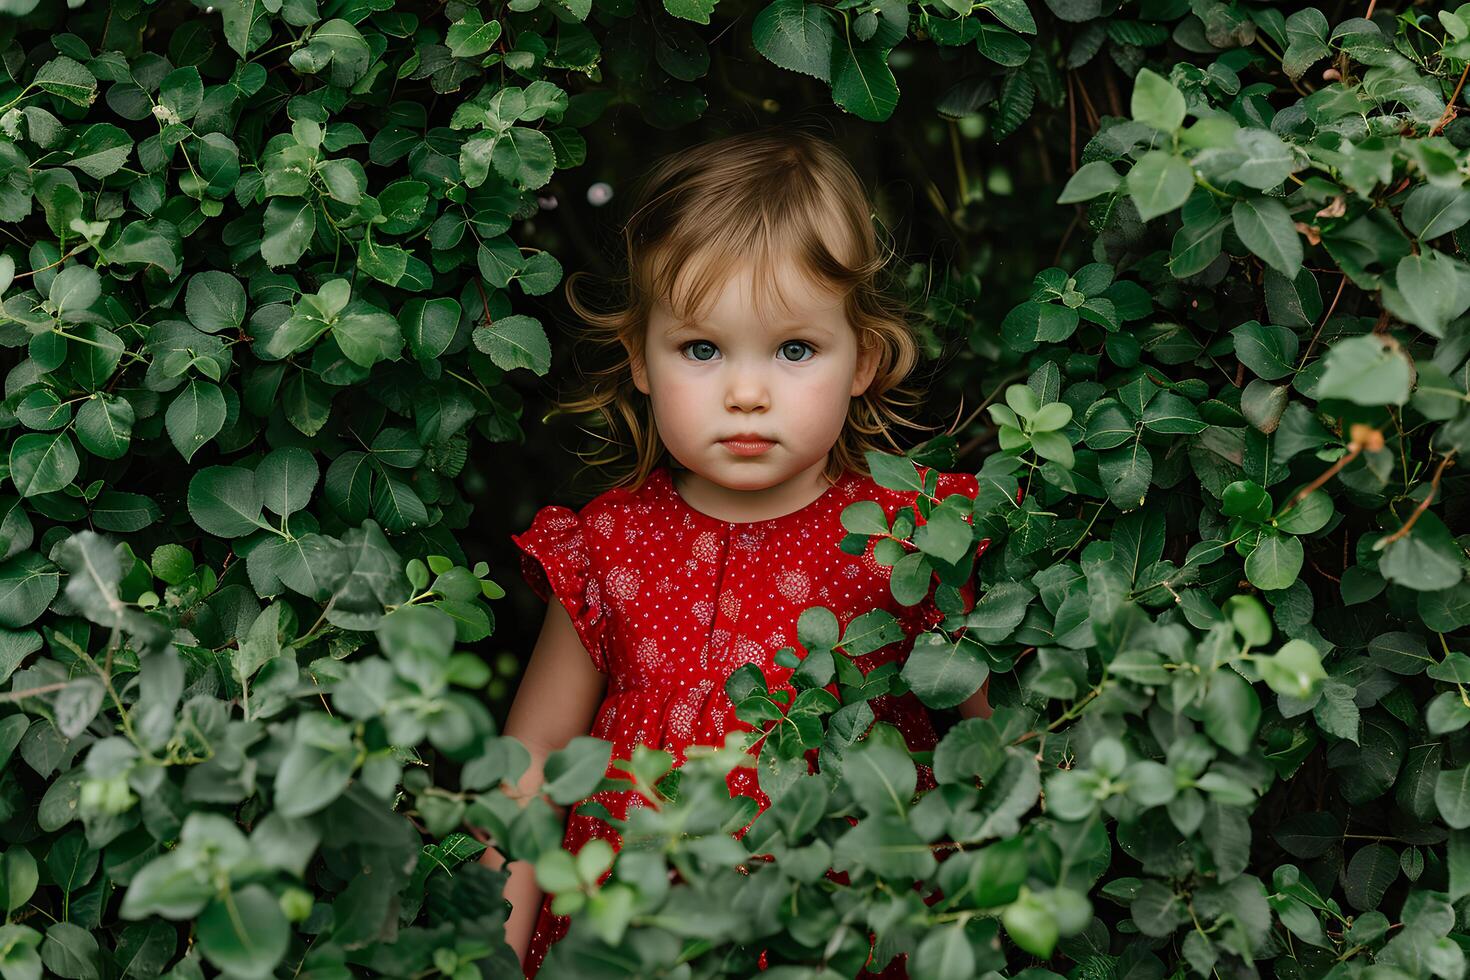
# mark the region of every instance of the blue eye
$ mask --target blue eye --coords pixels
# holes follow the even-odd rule
[[[782,345],[782,351],[788,351],[792,348],[811,350],[813,357],[815,354],[815,349],[805,342],[799,341],[791,341]],[[793,358],[792,360],[799,362],[811,358]]]
[[[680,351],[695,348],[705,347],[715,351],[715,347],[711,342],[700,340],[686,343]],[[695,356],[694,359],[700,361],[706,361],[711,358]]]

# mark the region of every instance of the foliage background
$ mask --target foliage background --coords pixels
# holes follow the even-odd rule
[[[485,838],[530,861],[575,924],[546,965],[547,976],[714,976],[854,974],[905,953],[913,976],[1463,976],[1470,875],[1470,717],[1463,449],[1470,433],[1465,235],[1467,8],[1336,4],[1329,9],[1205,0],[765,3],[314,0],[4,2],[0,32],[0,288],[7,450],[0,499],[1,976],[504,976],[502,877],[473,861]],[[568,486],[567,420],[541,428],[542,382],[565,368],[561,268],[602,263],[610,210],[588,199],[599,180],[615,190],[650,154],[714,132],[817,112],[870,178],[911,262],[905,274],[931,354],[951,353],[929,422],[963,424],[912,453],[923,464],[981,471],[978,499],[932,500],[905,460],[874,459],[881,480],[917,492],[924,526],[851,507],[845,548],[874,543],[905,603],[935,583],[948,616],[899,674],[863,675],[849,659],[895,638],[882,613],[841,625],[812,609],[773,675],[742,669],[726,689],[762,736],[762,784],[776,803],[739,843],[728,834],[751,816],[722,791],[738,745],[669,772],[666,754],[638,752],[624,781],[604,779],[609,747],[583,738],[547,763],[547,796],[563,805],[610,787],[639,794],[618,858],[598,846],[567,856],[544,800],[520,807],[495,789],[525,769],[525,749],[494,733],[540,608],[496,620],[516,579],[505,536]],[[941,788],[913,800],[914,761],[865,701],[896,684],[944,713],[990,676],[996,716],[952,725],[931,761]],[[976,573],[986,590],[973,612],[960,608],[954,587]],[[797,761],[820,746],[821,774]]]

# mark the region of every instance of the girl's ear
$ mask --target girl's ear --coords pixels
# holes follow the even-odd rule
[[[865,348],[860,346],[857,359],[851,393],[852,397],[860,396],[867,390],[876,375],[879,359],[879,347],[875,344]]]
[[[646,366],[640,352],[634,350],[626,341],[619,338],[628,354],[631,373],[635,384],[638,390],[646,395],[650,394],[647,376]]]

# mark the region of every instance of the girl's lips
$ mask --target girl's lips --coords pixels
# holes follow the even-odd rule
[[[767,451],[775,445],[773,441],[757,440],[724,440],[720,443],[735,454],[742,456],[754,456],[759,455]]]

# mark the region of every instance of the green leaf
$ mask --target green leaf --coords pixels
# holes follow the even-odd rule
[[[266,14],[265,0],[221,0],[215,7],[220,10],[224,23],[224,34],[229,47],[243,58],[261,42],[258,32],[252,44],[252,27],[255,21]]]
[[[889,50],[867,45],[855,46],[840,39],[834,47],[831,81],[833,100],[842,109],[868,121],[880,122],[889,118],[897,104],[899,95],[897,83],[888,65]]]
[[[928,592],[932,578],[933,572],[922,553],[915,551],[905,555],[893,565],[889,582],[891,594],[903,605],[911,606],[921,602]]]
[[[419,360],[432,360],[443,354],[455,335],[462,313],[461,305],[452,298],[441,297],[432,299],[414,299],[405,304],[398,318],[412,355]]]
[[[1180,208],[1188,198],[1195,185],[1194,170],[1182,157],[1160,150],[1149,150],[1129,171],[1125,179],[1128,192],[1139,212],[1141,218],[1146,221]]]
[[[1122,179],[1108,161],[1094,161],[1084,165],[1069,179],[1056,203],[1061,204],[1068,204],[1091,200],[1104,194],[1116,190],[1122,183]]]
[[[42,935],[26,925],[8,924],[0,927],[0,945],[5,951],[0,961],[6,971],[6,980],[39,980],[43,975],[43,964],[37,948],[42,942]]]
[[[1353,856],[1345,872],[1346,887],[1345,892],[1348,902],[1359,911],[1376,910],[1390,886],[1398,876],[1400,863],[1397,851],[1381,843],[1370,843],[1360,848]]]
[[[125,165],[133,148],[133,140],[122,128],[107,123],[99,123],[84,128],[70,149],[71,158],[67,164],[93,178],[100,180],[116,172]]]
[[[378,203],[385,221],[377,227],[386,234],[406,234],[417,228],[424,216],[428,203],[428,185],[421,180],[401,179],[393,182],[383,189],[378,196]]]
[[[1084,442],[1089,448],[1097,450],[1114,448],[1134,439],[1137,433],[1137,428],[1134,422],[1125,412],[1119,403],[1110,398],[1095,403],[1087,412]]]
[[[0,626],[16,629],[29,625],[45,611],[60,589],[60,569],[37,552],[25,551],[0,564]]]
[[[1304,550],[1299,538],[1264,531],[1259,541],[1245,561],[1245,574],[1252,585],[1264,590],[1284,589],[1296,582],[1304,560]]]
[[[966,623],[971,632],[982,642],[1003,642],[1022,621],[1027,608],[1034,597],[1034,592],[1023,584],[1015,582],[997,582],[988,588],[968,615]]]
[[[1268,493],[1253,481],[1244,480],[1234,482],[1225,487],[1221,496],[1221,511],[1225,516],[1243,518],[1259,524],[1268,520],[1272,512],[1272,502]]]
[[[1318,399],[1339,398],[1361,405],[1401,405],[1408,401],[1412,380],[1412,368],[1397,344],[1376,334],[1368,334],[1336,342],[1325,356],[1325,367],[1315,392]]]
[[[4,853],[0,877],[3,882],[6,910],[12,912],[25,906],[33,896],[39,883],[38,865],[30,852],[23,847],[13,847]],[[7,748],[4,754],[8,758],[27,726],[22,723],[8,725],[2,742]]]
[[[170,276],[176,275],[182,263],[182,250],[179,233],[174,225],[164,220],[148,221],[139,220],[129,224],[115,243],[106,252],[107,261],[125,264],[141,264],[153,266]]]
[[[515,278],[525,295],[540,296],[551,292],[562,280],[563,270],[561,265],[554,255],[545,251],[538,251],[530,256],[525,262],[521,271]]]
[[[845,529],[853,533],[867,535],[888,534],[890,529],[883,507],[875,501],[867,500],[859,500],[842,509],[840,520]]]
[[[1003,24],[1016,32],[1030,34],[1037,33],[1036,23],[1024,0],[980,0],[979,8],[987,11]]]
[[[48,301],[55,314],[63,319],[75,319],[66,315],[85,310],[93,305],[101,296],[101,282],[98,273],[89,267],[78,265],[70,265],[59,272],[52,281],[48,294]]]
[[[917,637],[902,670],[903,680],[928,707],[941,709],[954,707],[973,695],[989,676],[989,668],[971,642],[950,640],[940,632],[925,632]]]
[[[171,441],[187,463],[194,454],[222,430],[227,412],[225,399],[218,385],[194,379],[174,397],[166,413],[166,427]]]
[[[1185,118],[1186,106],[1184,96],[1171,82],[1147,68],[1141,68],[1137,74],[1131,100],[1131,116],[1134,120],[1170,134],[1180,128]]]
[[[926,523],[915,530],[912,539],[922,552],[935,557],[946,564],[956,564],[970,552],[973,541],[972,527],[957,508],[941,505],[931,510]]]
[[[352,524],[358,524],[369,514],[371,480],[374,469],[372,455],[360,452],[346,452],[333,461],[327,472],[324,488],[327,503],[337,511],[341,519]]]
[[[276,778],[276,812],[288,817],[306,817],[321,810],[338,798],[348,786],[355,768],[356,754],[350,729],[339,721],[319,713],[309,713],[298,717],[294,738],[281,761]]]
[[[358,253],[358,269],[389,286],[396,286],[404,276],[408,268],[409,253],[396,246],[378,244],[369,230]]]
[[[1204,728],[1210,738],[1234,754],[1244,756],[1250,751],[1261,716],[1261,707],[1258,696],[1250,684],[1229,667],[1219,667],[1211,675],[1204,705]]]
[[[276,895],[261,884],[251,884],[237,890],[232,889],[212,900],[199,917],[196,934],[200,950],[212,964],[229,975],[260,980],[273,976],[276,967],[284,958],[290,943],[290,928]]]
[[[350,159],[327,160],[318,171],[332,199],[351,206],[360,204],[367,185],[367,180],[360,164]]]
[[[1042,959],[1049,959],[1059,939],[1059,928],[1052,912],[1028,891],[1023,890],[1021,897],[1002,912],[1001,920],[1009,936],[1024,951]]]
[[[1470,826],[1470,766],[1456,770],[1442,771],[1436,780],[1434,797],[1440,816],[1449,827],[1456,830],[1463,830]]]
[[[96,498],[91,508],[91,519],[100,529],[129,533],[140,530],[160,519],[162,515],[161,509],[155,501],[143,495],[119,491],[103,490]]]
[[[69,57],[61,56],[48,61],[37,73],[33,84],[50,94],[78,106],[87,107],[94,102],[97,92],[97,79],[86,67]]]
[[[366,75],[372,59],[371,50],[363,36],[351,23],[343,19],[332,19],[320,25],[311,35],[310,43],[304,48],[298,48],[289,59],[291,64],[304,72],[316,74],[327,68],[327,80],[331,85],[348,89]]]
[[[897,456],[878,451],[867,451],[865,455],[865,460],[874,479],[880,486],[893,490],[922,491],[924,488],[913,461],[903,456]]]
[[[1315,490],[1299,502],[1283,512],[1274,522],[1278,530],[1295,535],[1306,535],[1314,533],[1326,525],[1334,515],[1335,511],[1331,496],[1321,489]]]
[[[829,82],[835,32],[831,17],[821,5],[800,0],[775,0],[756,15],[751,31],[752,40],[758,52],[775,65]]]
[[[915,974],[940,980],[961,980],[975,976],[975,955],[962,922],[956,922],[929,930],[914,951],[909,967]]]
[[[1383,290],[1385,304],[1391,312],[1436,337],[1443,337],[1449,323],[1470,308],[1470,271],[1464,264],[1437,251],[1427,249],[1417,255],[1404,256],[1397,264],[1394,285]]]
[[[704,25],[710,24],[710,16],[716,5],[716,0],[663,0],[665,10],[672,16]]]
[[[605,775],[611,757],[612,745],[606,741],[588,736],[574,736],[564,748],[550,753],[545,762],[543,791],[555,804],[565,806],[576,802],[589,795]]]
[[[281,516],[285,516],[304,509],[309,503],[319,477],[319,467],[311,452],[301,447],[283,447],[270,452],[255,469],[254,481],[264,507]]]
[[[272,199],[266,207],[260,253],[267,264],[273,267],[293,264],[299,260],[309,245],[316,229],[316,213],[310,201]]]
[[[371,499],[373,515],[388,531],[399,532],[425,524],[428,519],[427,511],[422,501],[409,485],[383,471],[374,484]]]
[[[496,20],[485,22],[479,10],[472,7],[465,10],[460,20],[451,25],[445,36],[445,44],[449,47],[451,56],[458,58],[476,57],[489,51],[501,36],[501,24]]]
[[[1422,242],[1428,242],[1461,227],[1470,221],[1470,192],[1460,185],[1452,187],[1434,184],[1421,184],[1412,191],[1403,207],[1402,216],[1405,227]]]
[[[1229,172],[1229,177],[1247,186],[1260,190],[1269,190],[1281,184],[1295,170],[1295,159],[1289,146],[1278,136],[1269,130],[1258,128],[1242,128],[1235,131],[1235,144],[1244,156],[1240,163]]]
[[[1173,435],[1192,435],[1203,431],[1207,426],[1190,400],[1172,392],[1165,391],[1153,398],[1145,408],[1142,420],[1144,427],[1152,432]]]
[[[532,190],[542,187],[550,180],[555,166],[555,152],[549,138],[539,130],[516,126],[495,141],[490,160],[497,174],[524,190]]]
[[[1256,662],[1262,678],[1278,694],[1304,701],[1309,700],[1320,682],[1328,677],[1322,666],[1320,654],[1315,647],[1305,641],[1295,639],[1287,641],[1275,655],[1257,658]]]
[[[473,339],[477,348],[490,356],[492,361],[503,370],[526,368],[538,375],[544,375],[550,370],[551,348],[540,321],[528,316],[518,314],[500,318],[488,326],[478,327],[473,331]]]
[[[1453,587],[1459,583],[1464,573],[1462,552],[1455,539],[1438,515],[1429,510],[1420,514],[1409,533],[1388,545],[1379,560],[1379,573],[1387,580],[1420,592],[1432,592]]]
[[[69,435],[64,430],[53,433],[33,433],[20,436],[11,443],[9,458],[10,478],[23,497],[54,492],[68,486],[78,474],[80,462]]]
[[[1098,471],[1110,500],[1119,508],[1126,511],[1142,506],[1152,480],[1153,470],[1153,459],[1148,449],[1139,440],[1099,455]]]
[[[246,308],[245,290],[237,278],[225,272],[211,270],[196,274],[190,279],[185,298],[185,309],[191,323],[200,330],[211,333],[238,329],[243,322]]]
[[[262,497],[256,487],[253,471],[239,467],[227,466],[211,466],[197,472],[189,481],[187,505],[191,517],[202,530],[223,538],[241,537],[261,528]]]
[[[1013,308],[1002,323],[1002,332],[1009,346],[1019,351],[1031,350],[1039,343],[1059,343],[1069,338],[1076,330],[1080,322],[1080,316],[1076,309],[1066,307],[1059,304],[1026,301]]]
[[[1032,448],[1040,458],[1053,461],[1065,469],[1071,469],[1074,464],[1074,454],[1070,443],[1064,435],[1058,432],[1041,431],[1032,433],[1030,440]]]
[[[106,386],[116,370],[124,353],[124,342],[119,336],[95,323],[81,324],[71,331],[69,358],[73,379],[84,389],[96,391]]]
[[[1295,80],[1301,78],[1312,64],[1321,59],[1329,56],[1331,52],[1326,43],[1329,27],[1328,21],[1321,11],[1315,8],[1308,8],[1297,11],[1285,19],[1285,32],[1289,42],[1283,57],[1282,66],[1287,75]]]
[[[1296,277],[1303,260],[1303,248],[1289,212],[1278,199],[1261,197],[1238,200],[1232,207],[1232,217],[1237,235],[1250,250],[1272,268],[1289,278]]]
[[[1299,345],[1299,340],[1295,332],[1283,326],[1263,325],[1253,319],[1239,325],[1231,331],[1236,357],[1259,377],[1268,381],[1274,381],[1293,373]]]
[[[502,235],[482,241],[477,252],[477,260],[479,271],[488,283],[498,288],[505,288],[522,267],[524,260],[518,247],[507,235]]]
[[[119,396],[103,392],[85,401],[77,412],[75,427],[78,440],[89,453],[104,459],[115,460],[123,457],[130,446],[135,418],[135,411],[131,402]]]
[[[101,980],[102,975],[99,960],[100,949],[96,938],[88,931],[72,922],[54,922],[47,928],[46,937],[40,949],[41,961],[53,975],[78,980]]]
[[[403,346],[403,339],[397,321],[386,313],[367,308],[362,312],[348,313],[337,319],[331,333],[344,354],[355,363],[366,368],[382,360],[394,360]]]
[[[175,69],[165,76],[160,85],[159,101],[172,115],[175,121],[186,121],[192,119],[200,109],[204,96],[204,87],[198,68],[192,65]]]

